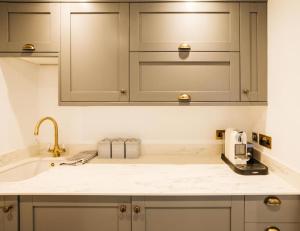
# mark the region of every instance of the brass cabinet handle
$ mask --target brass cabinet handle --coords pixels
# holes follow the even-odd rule
[[[35,46],[32,44],[25,44],[22,49],[25,50],[30,51],[34,51],[35,50]]]
[[[280,206],[282,202],[281,201],[278,197],[274,196],[270,196],[266,198],[265,197],[264,203],[269,206]]]
[[[189,44],[185,43],[181,43],[178,47],[179,50],[191,50],[191,46]]]
[[[140,206],[136,206],[138,205],[134,206],[134,207],[133,209],[134,213],[138,214],[142,211],[141,210]]]
[[[126,94],[128,92],[124,89],[121,89],[120,92],[122,94]]]
[[[183,93],[184,94],[180,94],[178,97],[178,100],[182,102],[187,102],[191,101],[191,96],[189,94]]]
[[[250,93],[249,92],[249,89],[243,89],[243,93],[246,94]]]
[[[121,213],[125,213],[127,210],[127,209],[126,205],[120,205],[120,209],[119,207]]]
[[[269,227],[264,231],[280,231],[280,229],[276,227]]]
[[[2,208],[3,213],[7,213],[13,209],[13,205],[8,205],[10,206],[6,206],[0,207],[1,208]]]

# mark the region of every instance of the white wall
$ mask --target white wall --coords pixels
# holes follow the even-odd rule
[[[299,147],[300,115],[300,25],[300,0],[270,0],[268,4],[268,45],[269,49],[268,54],[268,75],[269,105],[262,121],[257,121],[256,130],[267,133],[273,137],[273,149],[270,151],[265,149],[265,153],[292,168],[300,172],[300,151]]]
[[[31,132],[38,117],[53,115],[59,122],[63,143],[93,143],[105,136],[134,136],[141,137],[145,143],[199,143],[214,142],[214,131],[219,128],[232,127],[244,128],[249,131],[253,130],[273,136],[273,150],[264,150],[266,154],[276,159],[290,167],[300,172],[300,152],[298,147],[300,126],[300,29],[299,25],[300,19],[300,0],[270,0],[268,5],[269,61],[269,107],[109,107],[57,107],[57,80],[58,82],[57,66],[36,66],[19,60],[0,60],[0,153],[22,148],[35,142]],[[52,130],[46,128],[51,125],[42,126],[40,141],[52,142]]]
[[[0,154],[10,152],[18,149],[22,149],[32,144],[33,142],[33,121],[36,120],[37,112],[37,75],[38,71],[35,65],[29,64],[27,62],[16,59],[8,58],[1,58],[0,61]]]
[[[191,143],[195,144],[204,143],[211,143],[215,142],[215,130],[230,127],[244,128],[250,130],[256,122],[264,113],[266,107],[243,107],[239,106],[235,107],[214,107],[210,106],[206,107],[152,106],[108,106],[86,107],[57,107],[58,85],[58,66],[52,66],[41,66],[39,74],[39,117],[50,115],[55,117],[58,121],[60,126],[62,142],[67,144],[74,143],[94,143],[106,136],[112,137],[117,136],[131,136],[140,137],[144,143]],[[44,126],[39,139],[45,143],[52,139],[52,132]]]

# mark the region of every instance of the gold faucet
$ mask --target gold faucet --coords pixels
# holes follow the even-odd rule
[[[53,123],[54,127],[54,147],[49,149],[48,151],[53,154],[53,157],[58,157],[63,153],[65,152],[65,149],[60,147],[58,143],[58,127],[57,123],[54,118],[50,117],[45,117],[41,119],[37,124],[34,131],[34,135],[37,136],[39,134],[39,130],[40,126],[44,121],[49,120]]]

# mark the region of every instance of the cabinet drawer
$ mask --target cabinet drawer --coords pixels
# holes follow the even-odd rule
[[[190,45],[192,51],[239,51],[239,3],[215,3],[201,2],[202,3],[191,2],[187,3],[133,3],[130,7],[130,34],[131,38],[130,47],[131,51],[177,51],[179,45],[184,42]]]
[[[60,46],[59,42],[60,40],[60,5],[57,3],[0,3],[0,51],[13,52],[59,52]]]
[[[271,229],[272,227],[278,229],[278,231],[299,231],[300,229],[300,223],[246,223],[245,227],[245,231],[274,231],[277,229]],[[269,227],[269,230],[268,229]]]
[[[239,101],[239,53],[221,52],[182,52],[132,52],[130,56],[130,86],[131,92],[130,97],[131,101],[137,101],[176,102],[181,94],[186,94],[190,95],[192,101],[196,102],[203,101]]]
[[[265,202],[267,196],[246,196],[245,207],[245,216],[246,222],[300,222],[300,196],[276,196],[280,199],[281,203],[280,205],[267,205]]]

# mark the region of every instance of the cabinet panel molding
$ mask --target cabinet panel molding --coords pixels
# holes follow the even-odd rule
[[[128,88],[129,82],[128,78],[129,66],[128,60],[129,22],[128,20],[129,8],[128,4],[108,3],[83,3],[77,4],[62,4],[62,31],[61,64],[60,69],[61,73],[60,86],[60,100],[68,102],[91,102],[96,101],[100,102],[119,101],[128,101]]]
[[[60,52],[60,3],[0,3],[0,52]],[[26,44],[34,46],[30,48],[25,49]]]
[[[182,43],[188,43],[191,47],[191,51],[239,51],[239,3],[211,3],[187,2],[185,3],[134,3],[130,5],[130,51],[178,51],[178,46]]]
[[[21,225],[21,231],[62,231],[66,230],[83,231],[81,230],[90,231],[102,230],[119,231],[131,231],[131,205],[129,197],[108,197],[86,196],[21,196],[21,208],[20,213],[22,218],[20,223]],[[126,210],[122,212],[120,210],[120,206],[125,206]]]
[[[182,230],[197,231],[201,230],[210,231],[220,230],[225,231],[244,231],[243,206],[244,205],[243,196],[235,198],[233,201],[231,197],[208,197],[133,197],[132,206],[133,210],[132,221],[132,231],[158,231],[169,230],[180,231]],[[139,213],[135,212],[136,207],[140,208]]]
[[[131,52],[130,57],[130,79],[131,101],[136,101],[177,102],[179,94],[189,94],[191,97],[191,102],[212,101],[239,101],[239,54],[234,52],[192,52],[188,53],[166,52]]]
[[[241,42],[241,90],[241,101],[267,101],[267,3],[240,3],[240,20]]]

